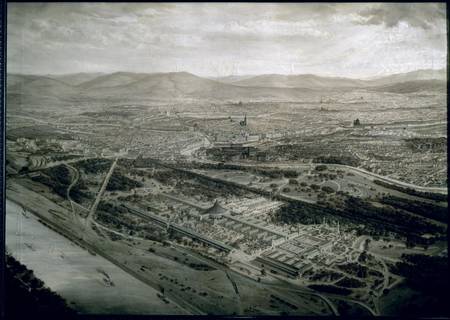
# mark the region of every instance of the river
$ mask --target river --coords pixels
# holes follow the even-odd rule
[[[157,291],[136,279],[121,269],[98,255],[94,256],[57,233],[40,223],[37,218],[12,201],[6,199],[6,243],[7,251],[28,268],[51,289],[61,295],[78,312],[86,314],[185,314],[186,312],[171,302],[167,304],[157,297]]]

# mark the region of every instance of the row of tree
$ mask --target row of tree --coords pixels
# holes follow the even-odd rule
[[[428,218],[442,222],[448,223],[448,207],[444,206],[440,206],[429,202],[425,202],[421,201],[402,198],[390,195],[381,198],[380,202],[388,205],[408,211],[422,216]]]
[[[388,183],[375,179],[373,182],[386,188],[387,188],[399,191],[403,193],[432,200],[439,201],[446,201],[448,200],[448,196],[446,194],[442,194],[427,192],[418,191],[414,189],[400,186]]]

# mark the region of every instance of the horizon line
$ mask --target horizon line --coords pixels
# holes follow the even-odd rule
[[[217,79],[231,77],[252,77],[273,75],[280,76],[314,76],[326,78],[339,78],[357,80],[368,80],[402,74],[421,71],[445,71],[448,67],[444,67],[440,68],[422,68],[404,72],[398,72],[381,75],[368,76],[362,77],[356,77],[336,75],[327,75],[311,73],[291,73],[287,74],[283,73],[271,73],[249,74],[232,74],[220,76],[204,76],[193,73],[188,71],[146,72],[124,71],[125,70],[108,72],[102,71],[93,71],[91,72],[85,71],[66,73],[25,73],[7,72],[6,75],[35,76],[67,76],[79,74],[94,74],[109,75],[121,73],[138,74],[176,74],[186,73],[202,78],[213,79]]]

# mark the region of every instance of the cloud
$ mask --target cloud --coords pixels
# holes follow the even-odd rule
[[[430,66],[445,66],[446,40],[445,6],[436,4],[388,4],[248,3],[9,3],[8,8],[8,71],[37,73],[101,71],[106,72],[117,71],[156,72],[184,70],[201,75],[218,76],[230,73],[313,73],[349,76],[369,75],[380,70],[398,70],[426,68]]]
[[[446,17],[446,11],[445,4],[441,3],[388,3],[384,4],[379,4],[363,10],[359,14],[363,19],[357,22],[361,24],[372,25],[383,25],[389,28],[396,27],[402,22],[406,22],[408,25],[425,29],[429,29],[437,23],[441,23]]]

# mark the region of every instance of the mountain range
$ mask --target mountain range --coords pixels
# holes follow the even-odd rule
[[[310,74],[290,75],[271,74],[251,76],[230,76],[219,78],[215,78],[215,80],[225,83],[242,86],[259,87],[309,88],[326,88],[330,87],[339,88],[372,87],[390,85],[390,84],[413,81],[432,80],[446,81],[446,69],[425,69],[423,70],[418,70],[406,73],[402,73],[365,80],[339,77],[327,77]]]
[[[183,99],[250,100],[266,99],[279,100],[296,100],[301,99],[313,93],[320,93],[325,89],[331,91],[361,89],[398,93],[408,93],[429,90],[446,91],[446,69],[439,70],[421,70],[365,80],[337,77],[326,77],[309,74],[295,75],[285,75],[273,74],[250,76],[231,76],[211,79],[201,77],[185,72],[157,73],[143,73],[117,72],[109,74],[95,73],[81,73],[62,75],[29,75],[7,74],[7,89],[8,95],[54,98],[73,101],[77,99],[105,99],[124,100],[131,97],[141,99]]]

